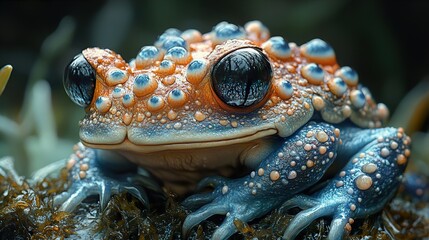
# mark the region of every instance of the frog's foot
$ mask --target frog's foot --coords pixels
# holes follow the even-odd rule
[[[69,171],[69,178],[71,185],[66,192],[64,192],[54,198],[54,205],[60,206],[59,210],[64,211],[72,211],[84,200],[90,196],[99,195],[100,207],[104,209],[110,199],[111,195],[127,192],[134,196],[146,206],[148,202],[145,190],[139,185],[152,186],[157,185],[143,176],[138,175],[136,166],[132,165],[126,161],[122,161],[122,157],[112,152],[97,150],[85,147],[83,144],[79,143],[75,147],[75,152],[72,154],[67,163],[67,168]],[[103,166],[109,166],[108,168]]]
[[[287,209],[294,207],[298,207],[304,210],[297,214],[287,228],[282,239],[293,239],[314,220],[320,217],[329,216],[333,218],[328,238],[332,240],[335,239],[342,239],[346,231],[349,232],[352,224],[356,218],[363,218],[381,211],[387,202],[395,195],[397,187],[399,186],[409,153],[408,144],[410,143],[410,139],[404,135],[401,129],[388,128],[376,130],[377,134],[372,142],[370,135],[366,135],[369,142],[358,153],[354,155],[341,172],[322,189],[311,196],[296,196],[285,203],[282,208]],[[355,136],[356,142],[361,142],[359,136]],[[345,144],[348,148],[354,144]],[[368,133],[375,130],[368,130]]]
[[[201,222],[214,215],[226,215],[226,216],[223,222],[213,234],[212,239],[226,239],[237,231],[233,220],[238,219],[244,222],[247,222],[268,212],[280,204],[280,198],[265,198],[261,195],[257,196],[252,195],[249,191],[248,183],[242,184],[244,183],[241,179],[229,180],[214,178],[207,178],[202,181],[216,186],[214,192],[193,195],[188,198],[182,203],[185,207],[190,208],[202,207],[188,215],[183,225],[183,233],[185,237],[192,228]]]
[[[266,214],[294,195],[319,181],[325,171],[330,165],[336,154],[336,150],[340,141],[337,129],[328,124],[320,123],[309,123],[288,139],[275,151],[266,157],[255,171],[242,178],[229,180],[217,177],[211,177],[204,179],[199,185],[199,189],[209,185],[215,188],[212,192],[196,194],[190,197],[184,201],[183,206],[190,208],[200,208],[188,215],[183,224],[183,230],[184,236],[196,225],[214,215],[225,215],[224,221],[213,234],[212,239],[226,239],[234,234],[237,230],[234,224],[235,219],[247,222]]]

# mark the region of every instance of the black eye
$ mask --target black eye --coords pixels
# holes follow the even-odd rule
[[[211,74],[213,89],[221,101],[230,106],[243,108],[251,106],[258,103],[263,100],[270,88],[272,73],[271,66],[268,59],[260,50],[253,48],[243,48],[234,51],[221,58],[214,66]]]
[[[69,63],[65,69],[63,81],[64,87],[67,94],[73,102],[82,107],[86,107],[90,104],[93,97],[94,92],[95,88],[95,82],[96,78],[94,69],[91,66],[87,61],[82,54],[78,54],[80,55],[75,56],[73,60]]]

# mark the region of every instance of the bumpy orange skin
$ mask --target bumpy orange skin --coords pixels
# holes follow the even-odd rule
[[[179,58],[172,57],[166,50],[160,49],[159,56],[144,64],[126,63],[120,55],[106,49],[90,48],[83,51],[83,55],[96,71],[97,75],[96,87],[93,100],[87,109],[87,115],[81,122],[81,139],[87,146],[115,149],[130,148],[134,151],[145,151],[144,146],[170,145],[238,138],[268,129],[273,130],[264,135],[279,134],[282,138],[290,135],[310,119],[315,111],[319,111],[324,120],[331,123],[339,123],[349,118],[360,127],[379,127],[389,114],[384,104],[376,104],[368,91],[357,84],[357,78],[352,81],[342,75],[342,70],[335,60],[335,55],[331,49],[320,55],[314,54],[311,49],[312,42],[298,46],[293,43],[287,43],[291,53],[282,56],[273,46],[268,30],[257,23],[252,22],[243,29],[244,35],[239,38],[221,41],[212,32],[202,35],[197,32],[191,36],[181,34],[186,40],[186,56]],[[234,108],[223,103],[213,91],[211,81],[211,67],[221,58],[234,50],[247,47],[261,49],[271,62],[273,73],[270,90],[259,104],[246,108]],[[151,77],[152,85],[142,92],[135,89],[134,80],[138,74],[145,74]],[[307,64],[315,64],[323,70],[322,80],[312,79],[312,74],[305,73]],[[199,60],[205,63],[198,73],[189,73],[187,69],[192,60]],[[126,74],[123,79],[113,81],[109,79],[110,71],[121,70]],[[184,94],[181,99],[174,101],[168,97],[174,89],[178,89]],[[286,80],[293,86],[293,94],[285,93],[280,86]],[[170,60],[171,66],[166,71],[159,66],[163,60]],[[126,102],[120,97],[127,94],[133,98]],[[155,96],[158,101],[155,105],[149,103],[150,98]],[[114,97],[114,88],[119,88],[122,93]],[[366,100],[356,100],[357,94],[364,95]],[[97,109],[96,102],[98,98],[102,98],[102,104]],[[346,82],[346,87],[337,85]],[[218,136],[213,135],[214,131],[219,132]]]

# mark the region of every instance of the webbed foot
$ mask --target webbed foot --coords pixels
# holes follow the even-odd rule
[[[54,205],[60,206],[59,211],[72,211],[83,201],[90,196],[99,195],[99,200],[101,209],[105,208],[112,195],[126,192],[135,197],[146,206],[148,206],[148,201],[146,193],[142,186],[143,185],[154,189],[159,188],[157,184],[149,178],[142,176],[137,173],[137,167],[125,161],[119,161],[122,157],[112,152],[97,150],[85,147],[82,143],[75,144],[74,153],[70,157],[67,163],[67,168],[69,171],[69,179],[71,184],[67,191],[62,193],[54,198]]]
[[[225,215],[225,218],[223,222],[213,234],[212,239],[226,239],[235,233],[237,230],[234,224],[234,220],[238,219],[244,222],[247,222],[268,212],[280,203],[280,198],[266,198],[262,195],[254,196],[249,191],[248,182],[244,182],[240,179],[229,180],[209,177],[202,181],[202,183],[210,183],[215,187],[214,192],[197,194],[188,198],[182,203],[185,207],[190,208],[202,207],[188,215],[183,225],[183,235],[186,236],[191,229],[198,224],[203,221],[214,215]]]
[[[342,239],[346,231],[349,232],[352,224],[356,218],[363,218],[381,211],[387,202],[394,196],[402,178],[403,171],[404,171],[409,153],[409,148],[410,139],[403,133],[401,129],[388,128],[376,130],[367,130],[366,135],[364,131],[361,136],[367,136],[368,143],[359,150],[337,176],[328,183],[328,185],[318,192],[310,196],[299,195],[285,202],[282,208],[287,209],[294,207],[298,207],[304,210],[297,214],[287,228],[282,239],[294,239],[299,233],[316,219],[325,216],[330,216],[333,218],[328,238],[331,240]],[[363,143],[359,138],[355,136],[355,143]],[[345,144],[348,149],[354,144]],[[376,134],[368,135],[371,131]],[[369,136],[373,136],[373,141]]]

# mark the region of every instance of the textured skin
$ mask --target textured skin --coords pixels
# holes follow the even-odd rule
[[[80,124],[80,142],[68,163],[73,181],[72,189],[57,198],[57,204],[62,204],[62,209],[71,210],[87,196],[82,189],[89,186],[102,197],[102,207],[111,194],[127,190],[144,201],[141,191],[114,173],[115,167],[104,171],[100,166],[121,166],[122,161],[129,161],[144,168],[167,189],[182,195],[190,193],[201,179],[198,187],[213,186],[212,192],[193,195],[184,201],[184,205],[197,210],[188,216],[183,227],[185,234],[194,226],[212,215],[226,214],[225,221],[214,234],[213,239],[224,239],[236,232],[233,222],[234,218],[249,221],[281,206],[285,209],[296,206],[306,209],[297,216],[285,232],[284,239],[292,239],[315,218],[327,215],[334,216],[330,239],[343,238],[344,230],[349,230],[354,218],[360,218],[380,211],[395,191],[400,181],[410,153],[409,148],[410,140],[401,129],[380,128],[388,116],[388,109],[382,104],[376,104],[368,90],[359,84],[356,72],[348,67],[339,67],[333,49],[319,38],[299,46],[280,37],[270,37],[268,29],[256,20],[241,27],[223,22],[214,27],[212,31],[203,35],[195,30],[180,31],[170,28],[151,46],[143,47],[136,59],[128,63],[111,50],[90,48],[83,51],[83,55],[96,72],[95,94],[92,101],[86,109],[87,114]],[[211,68],[224,56],[239,48],[259,48],[269,60],[273,73],[269,90],[260,103],[246,108],[235,108],[223,103],[212,89]],[[299,194],[319,181],[331,165],[339,171],[326,187],[311,196]],[[99,149],[98,154],[86,155],[92,148]],[[147,180],[145,185],[155,189],[155,184]],[[116,190],[106,193],[106,186]],[[229,179],[224,177],[243,176],[245,177]],[[112,173],[107,177],[102,171]]]

